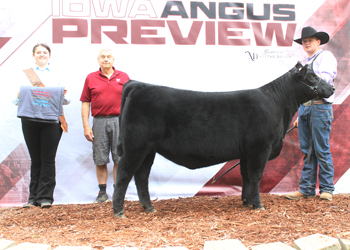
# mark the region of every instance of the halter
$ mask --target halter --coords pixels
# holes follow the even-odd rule
[[[317,82],[316,86],[311,86],[307,84],[300,80],[296,79],[294,80],[298,80],[296,81],[300,82],[305,85],[309,88],[315,93],[317,99],[318,97],[318,92],[317,90],[320,83],[322,79],[320,78],[322,77],[317,76],[319,79],[318,84]]]
[[[295,78],[291,73],[292,72],[287,72],[290,74],[291,74],[294,79],[299,82],[303,84],[313,91],[315,94],[317,99],[318,97],[318,90],[317,90],[320,83],[322,79],[322,78],[316,75],[319,79],[318,83],[314,86],[311,86],[307,84],[301,80]],[[311,68],[312,71],[312,69],[309,64],[308,68]]]

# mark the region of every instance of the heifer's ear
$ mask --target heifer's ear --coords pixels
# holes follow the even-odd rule
[[[295,66],[299,71],[303,66],[301,62],[299,60]]]
[[[299,72],[302,68],[303,66],[299,60],[296,65],[289,71],[292,75],[294,75],[298,73],[299,73]]]
[[[307,74],[308,69],[308,65],[307,65],[303,66],[303,67],[299,69],[298,78],[301,79],[305,79]]]

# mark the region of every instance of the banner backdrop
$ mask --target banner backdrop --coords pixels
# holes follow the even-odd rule
[[[336,193],[350,193],[349,149],[350,143],[349,121],[350,117],[350,80],[349,71],[350,51],[350,4],[348,0],[283,0],[226,2],[214,0],[207,1],[109,0],[17,0],[0,2],[0,78],[2,90],[0,96],[0,206],[19,206],[27,201],[30,170],[30,160],[22,133],[20,119],[16,118],[17,108],[12,103],[22,83],[18,80],[22,70],[33,65],[32,48],[37,43],[46,43],[51,46],[52,54],[50,63],[68,82],[66,87],[72,100],[71,104],[65,107],[65,113],[69,126],[69,134],[63,134],[56,157],[56,187],[54,195],[56,204],[92,202],[99,192],[92,155],[92,144],[85,139],[82,125],[80,96],[86,76],[99,68],[97,61],[98,53],[101,48],[110,48],[114,51],[116,68],[127,73],[133,79],[154,84],[184,89],[213,92],[257,88],[279,77],[305,58],[302,48],[291,39],[300,37],[302,27],[310,25],[317,30],[329,32],[331,39],[323,48],[332,52],[338,60],[338,75],[335,81],[335,91],[334,117],[330,141],[335,171],[335,183]],[[239,195],[241,191],[241,180],[239,166],[212,185],[213,177],[218,176],[235,164],[237,160],[198,170],[188,170],[157,155],[150,176],[150,193],[152,199],[160,199],[202,195]],[[260,192],[279,194],[297,190],[302,166],[302,155],[299,148],[298,134],[296,128],[286,136],[281,154],[277,159],[268,162],[260,186]],[[131,181],[126,195],[127,199],[138,199],[135,184]],[[112,163],[110,163],[107,190],[110,199],[113,192]]]

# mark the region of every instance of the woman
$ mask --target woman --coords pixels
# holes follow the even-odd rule
[[[31,170],[28,203],[24,204],[22,208],[26,208],[36,206],[40,206],[43,208],[51,207],[54,200],[53,197],[54,189],[56,184],[55,175],[55,159],[58,146],[62,133],[61,122],[48,122],[44,120],[38,120],[40,121],[22,118],[21,121],[23,134],[31,159]],[[31,68],[36,74],[45,87],[62,87],[62,81],[54,74],[49,66],[49,60],[51,56],[51,50],[49,46],[45,44],[36,44],[33,49],[33,56],[35,60],[35,65]],[[25,74],[24,72],[21,84],[29,86],[34,85],[30,80],[30,76]],[[63,105],[69,104],[70,102],[66,95],[66,89],[64,89]],[[18,92],[17,97],[13,102],[17,106],[20,101],[20,92]]]

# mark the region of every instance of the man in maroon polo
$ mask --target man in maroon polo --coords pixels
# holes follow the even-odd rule
[[[96,174],[99,186],[99,193],[94,203],[100,203],[109,201],[106,191],[106,186],[108,175],[107,165],[109,162],[109,153],[111,153],[114,164],[113,172],[114,182],[115,183],[119,158],[117,154],[117,141],[119,130],[119,126],[118,117],[120,114],[121,99],[123,86],[130,78],[126,73],[119,71],[114,68],[114,57],[111,49],[104,49],[99,52],[98,61],[100,68],[98,71],[90,73],[86,78],[80,101],[82,101],[82,117],[84,129],[84,134],[87,140],[92,142],[93,154],[93,159],[96,166]],[[94,116],[92,130],[89,123],[90,108],[93,118]]]

